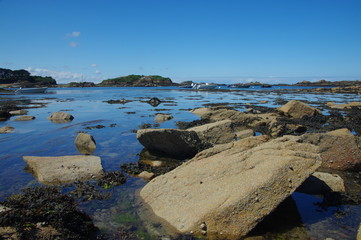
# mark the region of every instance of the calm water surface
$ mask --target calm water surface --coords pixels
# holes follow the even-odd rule
[[[312,106],[319,107],[322,102],[332,101],[338,103],[354,101],[361,101],[361,97],[356,95],[334,94],[323,94],[283,93],[272,91],[268,89],[247,89],[243,91],[215,91],[209,92],[201,91],[183,90],[176,88],[56,88],[48,90],[47,94],[35,95],[0,95],[0,102],[9,99],[31,100],[34,106],[40,103],[44,103],[43,107],[30,109],[28,114],[36,117],[34,121],[21,122],[13,121],[14,117],[7,121],[0,123],[0,127],[9,125],[15,128],[14,133],[0,135],[0,201],[11,194],[18,193],[22,188],[40,185],[32,175],[24,171],[25,163],[21,156],[52,156],[75,155],[79,154],[74,144],[74,140],[79,131],[87,132],[93,136],[97,143],[97,148],[93,154],[100,157],[105,171],[119,170],[119,166],[124,163],[135,162],[139,160],[139,154],[143,148],[136,139],[134,131],[141,125],[146,123],[155,124],[154,118],[157,113],[166,113],[175,116],[172,120],[160,124],[158,128],[174,128],[177,121],[191,121],[199,118],[186,110],[210,104],[221,103],[228,103],[243,112],[247,103],[267,107],[279,107],[278,103],[282,100],[288,101],[293,99],[309,101]],[[314,203],[320,201],[317,197],[296,193],[292,195],[295,201],[308,235],[314,239],[324,239],[328,237],[336,239],[354,239],[358,226],[361,221],[361,206],[342,206],[342,210],[347,213],[342,217],[335,214],[339,209],[320,210]],[[111,230],[123,225],[137,225],[139,231],[143,231],[133,205],[135,191],[143,186],[147,182],[137,178],[130,178],[126,184],[112,189],[113,197],[106,201],[97,201],[81,204],[81,208],[92,216],[98,227],[104,231]],[[56,111],[65,111],[75,116],[72,122],[56,124],[46,118]],[[156,96],[163,102],[159,105],[154,107],[145,102]],[[124,99],[133,101],[125,104],[109,104],[104,101]],[[84,128],[103,124],[106,128],[88,130]],[[267,100],[268,103],[260,104],[260,100]]]

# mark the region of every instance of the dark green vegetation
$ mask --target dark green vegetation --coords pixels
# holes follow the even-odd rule
[[[124,76],[111,79],[103,80],[100,84],[100,85],[105,86],[137,86],[141,87],[148,86],[173,86],[175,85],[170,78],[168,78],[156,75],[147,76],[141,75],[127,75],[129,76]]]
[[[25,70],[13,70],[15,71],[8,69],[0,68],[0,84],[17,84],[24,87],[39,86],[44,86],[57,85],[56,80],[51,77],[32,76],[31,77],[29,72]]]

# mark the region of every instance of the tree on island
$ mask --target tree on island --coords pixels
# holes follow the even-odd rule
[[[25,70],[21,69],[22,70],[12,70],[8,69],[0,68],[0,84],[17,84],[24,87],[39,86],[44,86],[57,85],[57,84],[56,80],[49,76],[45,77],[39,76],[31,76],[29,72]]]

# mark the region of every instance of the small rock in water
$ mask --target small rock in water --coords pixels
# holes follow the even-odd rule
[[[56,112],[52,114],[47,118],[53,122],[58,123],[62,123],[71,121],[75,118],[72,115],[64,112]]]
[[[33,116],[21,116],[13,120],[16,121],[29,121],[35,119],[35,117]]]
[[[86,154],[91,154],[95,151],[96,147],[96,143],[94,139],[91,135],[84,133],[79,133],[76,138],[74,142],[79,152],[79,153]]]
[[[13,132],[14,128],[10,126],[5,126],[1,128],[0,129],[0,134],[4,134]]]

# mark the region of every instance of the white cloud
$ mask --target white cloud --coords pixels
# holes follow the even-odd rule
[[[73,47],[77,47],[78,45],[78,43],[76,42],[71,42],[70,41],[69,46]]]
[[[46,76],[50,76],[54,78],[57,82],[58,84],[61,83],[67,83],[72,82],[81,81],[82,79],[83,74],[70,72],[64,72],[48,70],[49,69],[34,68],[29,67],[29,68],[25,69],[31,73],[31,75]]]
[[[80,32],[76,32],[74,31],[70,33],[67,33],[66,36],[68,38],[75,38],[79,37],[81,33]]]
[[[91,67],[97,67],[97,64],[91,64]]]
[[[98,69],[97,71],[96,69],[95,74],[100,74],[101,73]]]
[[[44,76],[50,76],[54,78],[57,82],[58,84],[62,84],[72,82],[88,81],[92,82],[97,83],[101,82],[103,79],[100,75],[96,76],[87,76],[81,73],[68,72],[62,71],[55,71],[47,69],[37,68],[33,68],[29,67],[25,70],[30,71],[31,75]],[[97,74],[100,74],[100,70],[99,73]]]

